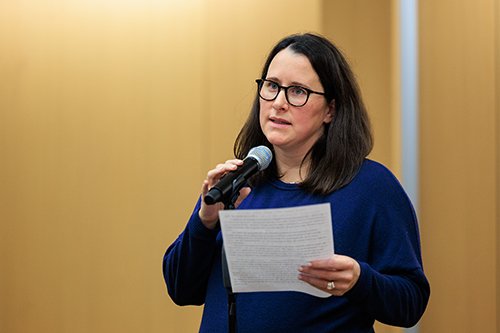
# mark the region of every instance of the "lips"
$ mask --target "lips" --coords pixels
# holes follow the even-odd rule
[[[277,118],[270,118],[270,121],[276,124],[285,125],[291,125],[291,123],[290,123],[285,120]]]

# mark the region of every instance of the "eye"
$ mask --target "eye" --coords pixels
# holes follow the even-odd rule
[[[295,96],[300,96],[307,95],[307,91],[303,88],[298,86],[293,86],[291,87],[290,88],[290,93]]]
[[[272,81],[265,81],[265,88],[271,91],[275,91],[279,89],[279,85],[276,83]]]

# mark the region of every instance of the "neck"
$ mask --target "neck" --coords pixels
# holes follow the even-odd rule
[[[275,148],[275,156],[278,172],[282,176],[281,181],[288,183],[299,183],[303,181],[307,176],[309,167],[309,161],[305,161],[303,165],[302,162],[305,155],[299,154],[291,154]]]

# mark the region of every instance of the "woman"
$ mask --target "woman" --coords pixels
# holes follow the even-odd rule
[[[242,188],[236,206],[245,209],[279,208],[330,202],[336,255],[328,260],[317,260],[298,268],[298,279],[332,295],[328,299],[297,292],[267,292],[241,293],[237,295],[237,332],[373,332],[374,319],[390,325],[409,327],[416,324],[425,310],[430,292],[429,284],[423,272],[417,223],[411,203],[396,179],[385,167],[366,158],[372,148],[372,138],[368,117],[353,74],[341,53],[325,38],[311,34],[289,36],[278,43],[270,53],[258,83],[256,98],[248,119],[235,142],[236,157],[208,172],[202,187],[202,194],[184,231],[165,253],[163,270],[169,294],[177,305],[205,305],[200,332],[226,332],[228,328],[226,291],[222,282],[220,254],[223,243],[217,216],[222,204],[208,206],[201,200],[225,173],[235,170],[252,147],[266,144],[273,152],[274,158],[268,168],[256,174],[249,183],[250,187]]]

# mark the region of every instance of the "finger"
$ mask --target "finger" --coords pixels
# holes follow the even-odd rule
[[[299,273],[298,278],[303,281],[318,289],[336,296],[342,296],[345,292],[344,284],[339,281],[334,281],[334,289],[328,289],[328,283],[333,280],[327,280],[323,279],[313,276],[305,274]]]
[[[224,163],[227,164],[234,164],[239,166],[239,165],[243,164],[243,160],[237,159],[232,159],[228,160]]]
[[[204,180],[201,191],[202,195],[202,197],[204,197],[208,194],[209,188],[209,182],[206,180]]]
[[[312,261],[300,268],[304,273],[316,276],[323,279],[329,280],[336,279],[334,280],[353,281],[357,281],[360,273],[360,267],[357,261],[347,256],[339,255],[335,255],[334,258]]]
[[[228,172],[236,170],[238,166],[242,164],[243,162],[242,160],[234,159],[233,160],[229,160],[227,161],[223,164],[218,164],[214,169],[210,170],[207,174],[207,180],[209,181],[209,185],[210,187],[216,184],[224,174],[228,173]]]
[[[342,272],[344,271],[339,271],[322,266],[321,268],[317,267],[313,267],[309,264],[301,266],[300,266],[298,270],[302,273],[306,275],[312,276],[320,280],[326,281],[326,282],[334,280],[338,280],[343,279]]]
[[[309,266],[301,266],[301,271],[305,274],[307,274],[318,277],[318,278],[330,281],[330,280],[353,281],[357,281],[360,273],[359,265],[356,261],[353,264],[348,266],[348,268],[344,269],[331,269],[317,268],[313,268]]]
[[[235,165],[218,165],[215,169],[211,170],[207,173],[207,180],[209,184],[209,189],[217,183],[222,177],[222,176],[231,171],[236,170],[237,166]]]
[[[316,260],[309,262],[307,265],[313,269],[342,270],[348,270],[353,268],[355,264],[354,265],[355,260],[349,257],[342,255],[334,255],[334,257],[332,258]]]
[[[357,279],[353,271],[318,271],[318,273],[314,275],[303,272],[301,274],[307,275],[315,278],[324,283],[319,282],[319,286],[325,287],[328,282],[334,281],[336,287],[340,289],[347,288],[355,283]]]

